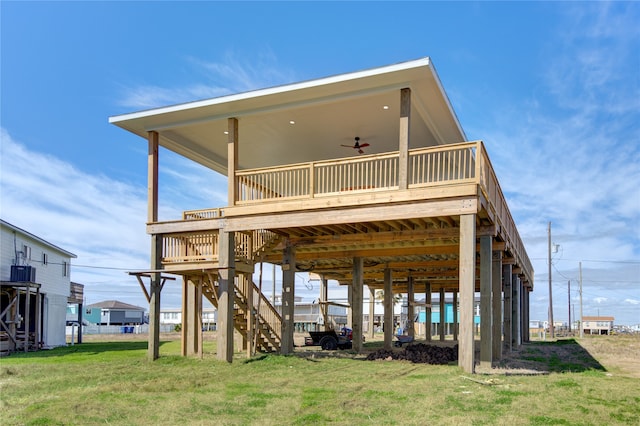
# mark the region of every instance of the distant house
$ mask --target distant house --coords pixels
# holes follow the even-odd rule
[[[89,305],[88,305],[84,313],[84,317],[88,322],[100,325],[132,325],[144,323],[145,313],[145,309],[141,307],[136,306],[115,300],[109,300]]]
[[[304,302],[302,297],[296,296],[294,299],[294,314],[293,323],[294,331],[305,333],[309,331],[318,331],[323,330],[325,326],[328,328],[338,330],[347,325],[347,311],[346,306],[341,306],[337,303],[327,305],[326,318],[327,324],[324,323],[325,319],[320,304],[315,300],[312,302]],[[279,314],[282,315],[282,295],[276,295],[274,307]]]
[[[614,317],[604,316],[588,316],[582,317],[583,323],[583,329],[585,334],[609,335],[613,327],[614,321]]]
[[[452,335],[456,330],[455,324],[459,324],[459,306],[456,312],[457,320],[454,322],[454,305],[453,298],[444,298],[444,316],[443,331],[445,335]],[[430,323],[431,329],[431,335],[436,335],[441,332],[440,323],[440,317],[441,305],[439,297],[436,296],[432,298],[431,319]],[[415,327],[416,326],[418,334],[425,334],[426,310],[423,306],[419,306],[416,309]],[[481,321],[480,316],[480,296],[474,296],[474,314],[473,318],[474,324],[474,328],[478,333],[479,329],[479,325]],[[425,303],[425,299],[421,299],[418,303]],[[407,307],[403,306],[403,311],[407,311]]]
[[[161,310],[160,315],[160,324],[168,324],[175,325],[182,324],[182,308],[166,308]],[[216,330],[217,312],[216,308],[210,307],[212,308],[203,308],[202,313],[202,323],[203,329],[210,330]]]
[[[41,238],[3,220],[0,220],[0,284],[1,290],[0,307],[0,349],[4,352],[19,350],[25,351],[45,347],[61,346],[66,344],[65,325],[67,304],[70,293],[70,261],[77,256]]]

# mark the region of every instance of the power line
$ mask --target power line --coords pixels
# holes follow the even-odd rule
[[[640,261],[632,260],[584,260],[574,259],[562,258],[558,258],[553,260],[560,261],[585,262],[604,263],[613,263],[634,264],[640,264]],[[547,261],[549,259],[545,258],[541,258],[537,257],[538,258],[530,258],[530,260],[543,260]]]

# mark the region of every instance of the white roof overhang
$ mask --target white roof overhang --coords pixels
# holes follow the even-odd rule
[[[429,58],[422,59],[351,73],[193,102],[110,117],[109,122],[146,139],[149,131],[157,131],[160,136],[160,145],[216,171],[227,174],[227,136],[228,118],[234,117],[239,120],[239,169],[254,168],[323,160],[359,154],[340,145],[352,145],[356,136],[370,145],[365,151],[372,154],[398,150],[400,102],[400,88],[411,88],[410,148],[460,142],[466,138]]]

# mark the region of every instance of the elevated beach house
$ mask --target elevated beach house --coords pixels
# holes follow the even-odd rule
[[[451,293],[459,306],[458,330],[459,364],[467,371],[474,372],[474,293],[480,292],[480,362],[490,364],[500,358],[503,349],[524,340],[534,272],[482,141],[467,140],[429,57],[336,76],[111,117],[110,122],[143,138],[148,144],[148,231],[152,241],[150,269],[134,272],[150,301],[150,358],[157,358],[161,290],[165,280],[178,274],[183,280],[183,355],[198,354],[203,350],[200,335],[202,297],[207,297],[218,309],[218,359],[232,361],[234,328],[243,334],[250,350],[293,352],[295,271],[310,271],[321,276],[324,284],[331,278],[349,287],[349,319],[355,337],[363,333],[363,290],[385,289],[385,317],[393,315],[393,293],[407,294],[410,308],[415,307],[414,292],[425,293],[428,306],[431,293]],[[158,150],[161,146],[228,177],[228,201],[226,206],[205,206],[169,221],[158,221]],[[282,266],[283,291],[281,316],[261,293],[251,277],[259,261]],[[385,327],[385,346],[392,347],[392,328]],[[361,351],[363,342],[355,338],[354,350]]]

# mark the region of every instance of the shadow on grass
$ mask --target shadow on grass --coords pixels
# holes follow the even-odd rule
[[[563,339],[553,342],[531,342],[524,345],[517,351],[514,352],[509,358],[510,362],[520,363],[533,370],[551,372],[582,372],[592,370],[605,372],[607,370],[583,347],[574,339]]]
[[[124,341],[120,342],[93,342],[76,344],[72,346],[57,347],[49,350],[43,350],[32,352],[16,352],[7,356],[11,359],[38,358],[58,357],[75,354],[96,354],[108,352],[139,351],[141,350],[146,351],[148,347],[148,342],[144,341]],[[161,341],[160,346],[168,342]]]

